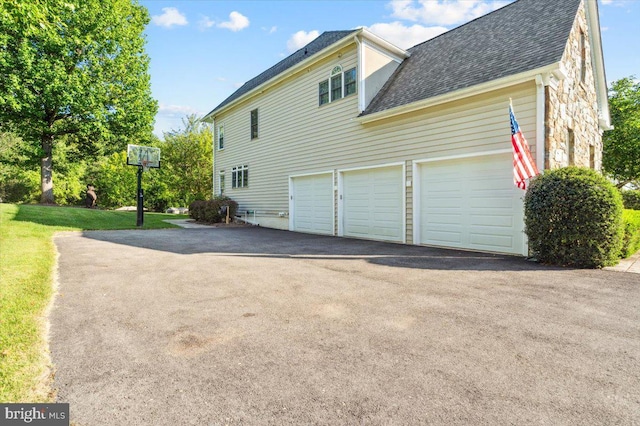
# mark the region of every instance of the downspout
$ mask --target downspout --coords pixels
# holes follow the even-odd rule
[[[541,74],[535,76],[536,90],[536,164],[539,170],[543,171],[545,167],[545,141],[546,137],[545,126],[545,87],[544,80]]]
[[[365,108],[365,93],[364,74],[364,70],[365,62],[363,49],[362,44],[357,35],[353,37],[355,42],[356,42],[358,55],[358,62],[359,62],[357,71],[358,75],[359,90],[358,93],[358,113],[362,113]]]

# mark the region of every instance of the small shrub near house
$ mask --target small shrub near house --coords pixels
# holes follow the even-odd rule
[[[640,190],[626,190],[621,192],[625,209],[640,210]]]
[[[232,219],[237,211],[238,206],[237,202],[228,197],[225,196],[221,197],[216,197],[211,200],[196,200],[189,205],[189,213],[190,217],[199,222],[212,223],[219,223],[224,221],[225,217],[222,213],[222,207],[226,205],[229,209],[229,215]]]
[[[633,210],[629,209],[623,211],[623,222],[624,232],[621,253],[621,257],[624,258],[631,256],[640,250],[640,210]]]
[[[569,167],[549,171],[533,179],[525,198],[525,226],[531,252],[540,262],[558,265],[585,268],[597,268],[617,263],[621,252],[623,231],[622,220],[623,207],[622,198],[616,187],[598,173],[588,168]]]

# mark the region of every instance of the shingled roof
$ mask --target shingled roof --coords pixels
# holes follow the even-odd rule
[[[273,66],[247,82],[222,102],[209,113],[206,115],[208,116],[257,87],[287,70],[297,64],[337,42],[358,30],[331,31],[325,32],[308,44]]]
[[[561,60],[581,0],[519,0],[493,12],[478,18],[408,50],[411,56],[402,63],[361,115],[371,114],[426,99],[500,78],[543,67]]]

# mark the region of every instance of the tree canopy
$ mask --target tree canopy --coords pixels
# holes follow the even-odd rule
[[[211,126],[203,122],[196,115],[189,115],[183,119],[184,129],[164,133],[164,141],[159,145],[162,150],[162,165],[160,173],[164,176],[164,180],[171,189],[174,198],[173,202],[181,206],[188,206],[192,201],[200,199],[210,199],[212,195],[213,149],[212,143],[213,137]]]
[[[604,133],[603,144],[603,167],[606,173],[618,181],[618,186],[622,187],[627,183],[640,181],[640,82],[635,81],[634,77],[628,77],[613,82],[609,90],[609,104],[612,122],[614,129]]]
[[[62,139],[73,142],[79,154],[86,157],[101,156],[123,150],[129,142],[141,143],[149,139],[157,106],[151,95],[148,67],[149,61],[144,49],[146,41],[143,32],[149,18],[147,10],[134,0],[35,0],[27,3],[22,0],[0,0],[0,76],[0,122],[33,146],[34,160],[40,159],[42,196],[41,202],[53,202],[53,148]]]

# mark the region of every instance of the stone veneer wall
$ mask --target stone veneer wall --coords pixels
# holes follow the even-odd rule
[[[579,166],[591,167],[591,155],[593,155],[594,168],[600,171],[602,159],[602,134],[598,121],[598,108],[594,73],[592,64],[588,30],[584,1],[581,4],[562,59],[562,64],[567,75],[566,79],[559,81],[553,81],[545,87],[546,110],[545,143],[545,168],[553,169],[568,166],[570,162],[570,157],[568,140],[568,128],[574,131],[574,165]],[[586,73],[584,82],[581,81],[580,68],[581,57],[580,44],[580,33],[581,29],[585,33],[586,56]]]

